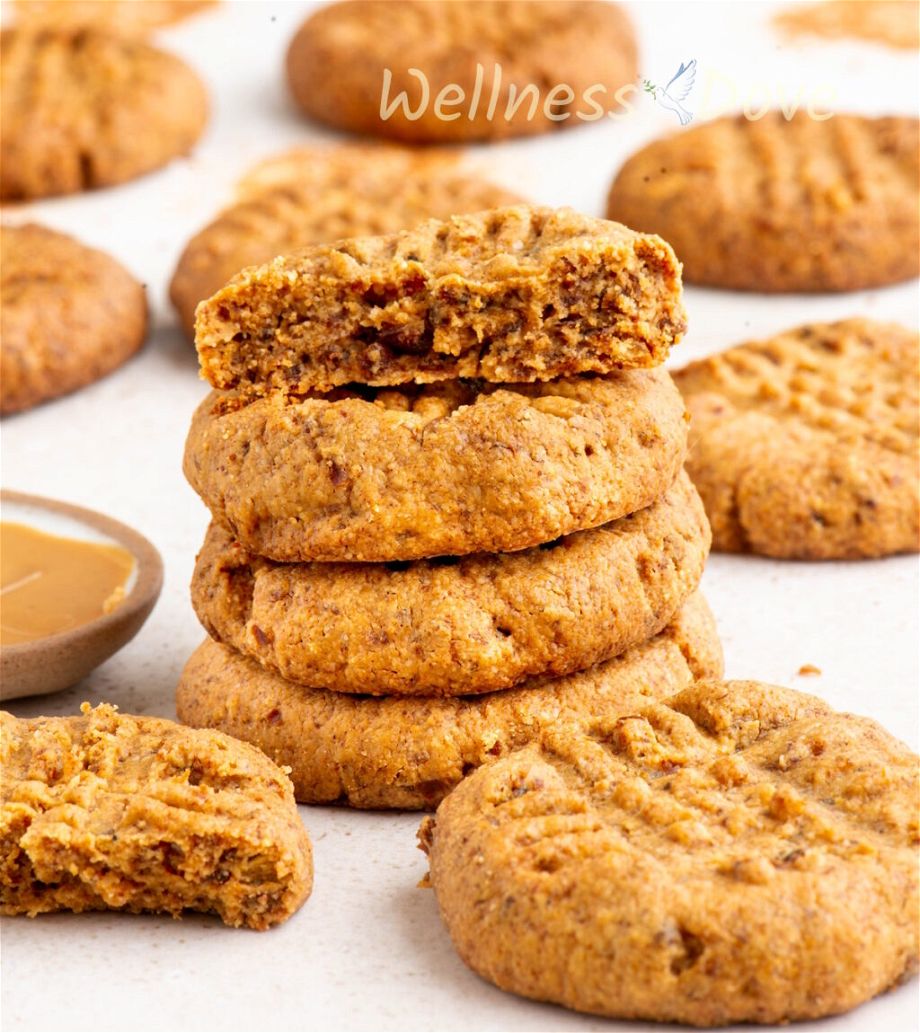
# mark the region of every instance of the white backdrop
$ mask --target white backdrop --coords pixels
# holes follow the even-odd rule
[[[433,893],[415,888],[426,866],[413,840],[419,817],[300,808],[315,843],[316,879],[313,897],[296,917],[270,934],[239,933],[203,917],[52,916],[3,922],[2,1026],[10,1030],[610,1030],[627,1027],[518,999],[479,981],[457,959],[437,916]],[[213,103],[212,123],[194,156],[120,188],[3,210],[4,220],[39,220],[114,253],[149,286],[154,325],[146,350],[118,373],[75,395],[3,422],[2,477],[4,486],[89,505],[136,526],[160,548],[167,568],[163,596],[141,635],[84,683],[55,697],[9,704],[16,714],[73,713],[82,699],[115,701],[124,711],[173,715],[173,690],[183,663],[203,636],[188,602],[188,581],[208,516],[180,474],[181,450],[192,409],[203,394],[192,349],[179,333],[165,295],[169,276],[186,239],[230,197],[232,183],[254,160],[295,144],[334,137],[301,121],[285,94],[281,72],[285,44],[311,4],[234,1],[160,34],[160,41],[186,58],[208,81]],[[872,715],[916,747],[918,569],[915,557],[849,564],[802,564],[714,556],[703,583],[721,627],[729,676],[780,682],[823,695],[835,706]],[[712,115],[729,102],[810,100],[864,113],[918,113],[917,56],[862,43],[785,44],[768,25],[773,4],[701,2],[630,4],[641,35],[643,77],[666,83],[682,60],[698,59],[697,84],[687,103],[692,111]],[[600,214],[611,175],[636,147],[677,123],[645,96],[629,119],[599,123],[544,137],[475,150],[475,161],[533,199]],[[673,356],[676,363],[802,322],[860,314],[917,325],[917,283],[865,293],[822,297],[760,296],[687,289],[690,332]],[[917,1029],[917,981],[847,1015],[801,1029],[898,1031]],[[796,676],[805,662],[821,668],[820,677]]]

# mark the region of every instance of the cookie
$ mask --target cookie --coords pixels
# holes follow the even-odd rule
[[[691,444],[686,465],[704,501],[713,532],[713,547],[720,551],[758,553],[779,558],[847,559],[916,551],[920,542],[920,502],[918,498],[918,369],[920,365],[920,339],[914,330],[864,319],[851,319],[835,323],[806,325],[761,341],[749,342],[689,365],[674,375],[691,413]]]
[[[177,917],[185,910],[215,912],[228,925],[263,929],[287,919],[308,898],[313,881],[310,841],[300,820],[287,776],[259,751],[218,732],[195,731],[158,718],[121,715],[110,705],[82,706],[82,717],[19,719],[1,711],[0,820],[0,913],[10,915],[66,911],[106,910],[167,912]]]
[[[608,199],[607,215],[640,231],[660,233],[673,246],[683,264],[686,282],[734,289],[773,292],[849,291],[889,284],[917,276],[920,265],[920,208],[918,195],[918,120],[904,117],[868,118],[837,113],[820,122],[801,112],[788,121],[781,112],[771,112],[756,122],[740,116],[719,119],[653,142],[628,160],[614,180]]]
[[[711,1027],[744,1022],[778,1024],[844,1012],[905,979],[917,966],[917,757],[871,720],[834,712],[817,698],[761,683],[702,681],[622,716],[599,716],[587,734],[548,730],[541,749],[527,748],[479,769],[453,792],[419,831],[442,916],[461,958],[486,980],[517,994],[611,1017]]]
[[[192,238],[184,250],[171,281],[170,296],[185,331],[193,337],[196,304],[214,294],[245,267],[261,264],[299,247],[353,237],[385,234],[412,227],[430,217],[444,218],[457,213],[475,212],[520,201],[519,197],[463,168],[455,159],[397,147],[347,146],[332,148],[303,148],[259,165],[241,181],[238,200]]]
[[[298,686],[210,639],[189,660],[176,691],[179,719],[197,727],[218,727],[257,745],[281,764],[289,765],[297,799],[305,803],[338,802],[361,808],[432,809],[461,779],[481,764],[526,745],[557,724],[582,724],[606,715],[628,714],[648,701],[669,696],[697,677],[718,677],[722,670],[721,649],[712,616],[701,596],[693,595],[669,627],[652,639],[601,665],[560,679],[541,679],[505,692],[456,698],[357,697]]]
[[[89,29],[68,30],[15,28],[2,31],[2,73],[0,83],[3,132],[0,144],[0,200],[25,200],[121,183],[148,172],[189,151],[202,132],[207,118],[207,93],[195,73],[178,58],[133,39]]]
[[[274,394],[246,404],[236,395],[211,394],[196,410],[187,440],[184,465],[186,477],[219,522],[249,551],[281,562],[319,561],[382,562],[474,553],[517,551],[614,520],[648,506],[672,484],[684,459],[687,434],[683,402],[667,371],[657,369],[528,385],[496,385],[465,381],[396,389],[354,389],[300,399]]]
[[[332,3],[309,16],[290,43],[286,63],[288,83],[295,101],[308,116],[338,129],[412,142],[487,140],[541,133],[595,120],[618,108],[637,75],[636,41],[629,19],[620,7],[611,3],[508,0],[407,0],[397,4],[370,2]]]
[[[606,373],[619,368],[651,367],[662,362],[685,329],[679,265],[666,242],[566,209],[514,206],[424,223],[412,230],[312,247],[242,272],[198,308],[195,339],[204,377],[217,389],[240,389],[255,394],[277,389],[298,393],[354,383],[384,386],[477,377],[496,383],[542,381],[584,372]]]
[[[116,369],[141,347],[146,337],[147,306],[144,288],[115,259],[68,236],[34,224],[0,227],[0,413],[14,413],[87,385]]]
[[[833,40],[852,38],[903,49],[917,49],[920,45],[920,5],[914,0],[824,0],[818,3],[797,4],[791,8],[781,10],[773,18],[774,25],[785,35],[795,37],[810,36]]]
[[[708,551],[709,531],[702,504],[685,474],[658,501],[634,515],[521,552],[418,561],[411,564],[277,564],[249,554],[216,524],[210,527],[192,579],[192,602],[208,634],[289,679],[316,688],[375,695],[454,696],[506,689],[535,676],[567,674],[606,660],[660,632],[698,585]]]
[[[14,7],[17,25],[33,28],[54,28],[59,29],[96,28],[113,33],[132,35],[146,35],[156,28],[174,23],[215,5],[215,0],[105,0],[15,0]]]

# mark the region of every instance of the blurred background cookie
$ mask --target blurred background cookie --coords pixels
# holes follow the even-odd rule
[[[616,91],[635,80],[637,73],[636,41],[627,15],[615,4],[590,0],[571,2],[520,0],[403,0],[399,3],[352,0],[321,8],[302,24],[287,53],[287,77],[294,99],[308,116],[339,129],[414,142],[485,140],[539,133],[581,123],[575,111],[592,115],[591,99],[604,110],[617,108]],[[430,102],[419,117],[410,119],[402,108],[387,119],[381,118],[384,75],[387,68],[392,75],[386,103],[406,91],[413,113],[425,94]],[[441,115],[436,102],[443,89]]]
[[[160,27],[174,23],[215,5],[219,0],[14,0],[15,25],[43,28],[97,28],[121,34],[144,35]]]
[[[121,365],[144,344],[147,322],[147,307],[144,289],[116,260],[65,235],[34,224],[0,227],[0,412],[9,413],[23,410],[93,382]]]
[[[265,263],[276,256],[309,245],[331,242],[343,238],[386,234],[410,228],[428,218],[441,218],[520,202],[519,196],[490,182],[444,151],[420,151],[388,146],[357,146],[299,148],[263,162],[248,172],[239,183],[237,200],[194,236],[185,247],[170,283],[170,296],[186,334],[193,338],[195,305],[212,295],[244,267]]]
[[[713,549],[731,552],[754,552],[773,557],[807,559],[846,559],[916,551],[920,545],[920,502],[918,498],[918,368],[920,364],[920,338],[914,330],[864,319],[802,326],[762,341],[748,342],[685,367],[674,375],[692,417],[687,467],[702,496],[713,530]]]
[[[896,48],[909,49],[920,47],[920,5],[914,0],[822,0],[816,3],[801,3],[780,11],[773,19],[775,26],[785,35],[792,37],[815,37],[826,40],[857,39],[880,43]]]
[[[67,30],[14,28],[2,31],[2,76],[0,80],[2,132],[0,155],[0,200],[24,200],[106,186],[132,179],[188,152],[202,133],[207,119],[207,94],[199,77],[179,59],[142,42],[87,29]]]
[[[631,157],[619,172],[609,193],[607,215],[637,230],[658,233],[671,243],[684,265],[685,282],[763,292],[849,291],[889,284],[917,276],[920,269],[920,231],[918,119],[903,117],[868,118],[840,113],[819,121],[802,112],[789,121],[777,110],[754,122],[742,116],[722,118],[655,141]]]

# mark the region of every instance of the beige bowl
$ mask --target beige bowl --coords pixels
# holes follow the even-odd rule
[[[0,701],[52,692],[68,687],[84,677],[133,638],[150,614],[162,588],[163,570],[161,558],[153,545],[135,530],[104,515],[74,505],[7,490],[0,491],[0,514],[3,520],[25,524],[46,533],[88,541],[120,545],[133,555],[136,564],[126,584],[127,596],[115,610],[78,627],[33,641],[0,647]]]

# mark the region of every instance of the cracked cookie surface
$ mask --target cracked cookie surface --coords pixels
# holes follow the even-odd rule
[[[147,325],[147,306],[144,288],[115,259],[68,236],[34,224],[0,227],[0,413],[18,412],[91,383],[123,364],[144,342]]]
[[[195,308],[246,267],[262,264],[297,248],[349,238],[381,235],[410,228],[428,218],[440,218],[521,202],[521,197],[484,179],[449,155],[389,146],[355,145],[351,146],[301,148],[260,163],[241,181],[238,199],[188,241],[170,283],[170,296],[188,336],[194,337]]]
[[[34,915],[54,911],[116,910],[166,912],[178,917],[184,910],[216,912],[227,925],[264,929],[288,918],[310,895],[313,869],[310,841],[297,813],[290,782],[280,769],[254,747],[217,732],[193,730],[159,718],[127,716],[104,704],[92,709],[85,703],[81,717],[20,719],[0,710],[0,913]]]
[[[757,122],[740,117],[722,118],[654,142],[627,160],[610,189],[607,216],[642,231],[657,233],[669,241],[683,264],[686,282],[762,292],[850,291],[893,283],[917,276],[920,269],[920,146],[917,119],[902,117],[867,118],[839,113],[822,122],[801,113],[787,121],[780,112],[770,112]]]
[[[834,712],[816,697],[753,682],[701,682],[612,720],[600,717],[586,734],[550,730],[541,749],[527,748],[479,769],[450,794],[420,831],[441,913],[461,958],[481,976],[508,991],[611,1017],[715,1026],[741,1022],[780,1023],[844,1012],[907,978],[917,967],[918,758],[872,720]]]
[[[810,559],[847,559],[916,551],[920,545],[920,527],[918,367],[920,363],[920,338],[914,330],[864,319],[851,319],[835,323],[805,325],[760,341],[746,343],[689,365],[673,375],[692,415],[687,467],[703,499],[713,530],[713,549],[734,552],[749,551],[775,557]]]
[[[684,460],[687,429],[683,402],[667,371],[653,369],[527,385],[495,385],[464,381],[395,389],[352,389],[298,400],[275,394],[247,403],[236,395],[211,394],[196,411],[187,441],[184,468],[187,478],[217,519],[249,551],[281,562],[316,561],[382,562],[524,549],[619,518],[649,505],[673,483]]]
[[[257,395],[276,390],[297,394],[354,383],[382,386],[476,377],[496,383],[544,381],[585,372],[605,373],[624,368],[648,368],[662,363],[685,329],[679,265],[669,245],[658,237],[638,234],[616,223],[584,216],[572,210],[519,205],[427,222],[404,232],[318,245],[241,272],[199,307],[194,328],[203,377],[215,387]]]
[[[224,529],[212,524],[196,564],[191,593],[195,609],[208,634],[290,680],[316,688],[376,695],[455,696],[507,689],[531,677],[565,675],[611,658],[658,633],[697,587],[708,551],[709,529],[700,499],[685,473],[650,507],[611,523],[517,553],[422,560],[409,564],[277,564],[245,552]]]
[[[202,132],[207,118],[207,95],[199,76],[177,58],[137,40],[90,29],[71,30],[12,28],[2,30],[2,69],[0,89],[3,132],[0,144],[0,200],[22,200],[69,193],[120,183],[152,170],[189,151]]]
[[[432,809],[458,782],[479,765],[539,739],[546,729],[629,712],[650,701],[667,697],[698,678],[722,675],[722,652],[712,615],[701,595],[694,594],[664,631],[620,656],[583,672],[556,679],[538,679],[507,691],[469,697],[359,697],[303,687],[287,681],[222,645],[208,639],[189,659],[177,689],[177,711],[182,720],[196,727],[217,727],[258,746],[278,762],[290,766],[297,799],[305,803],[345,803],[358,808]]]
[[[329,4],[306,19],[291,42],[286,60],[287,78],[295,100],[308,116],[342,130],[412,142],[446,142],[495,139],[552,131],[574,125],[620,107],[616,91],[635,82],[637,74],[636,42],[629,17],[614,3],[548,0],[403,0],[398,4],[359,1]],[[411,119],[397,106],[386,119],[380,115],[386,69],[392,77],[387,97],[389,103],[401,93],[408,94]],[[422,111],[422,76],[431,103]],[[437,99],[446,90],[443,106]]]

